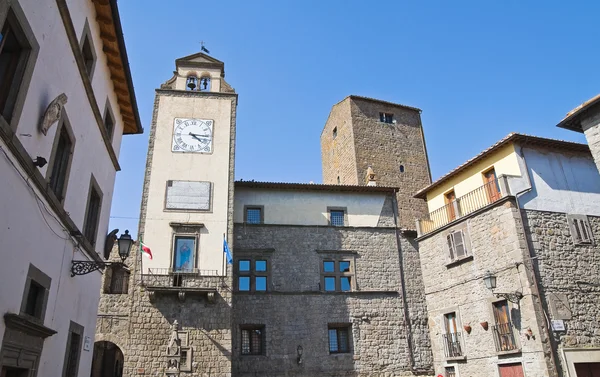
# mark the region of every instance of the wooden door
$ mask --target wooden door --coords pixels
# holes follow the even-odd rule
[[[516,363],[514,364],[507,364],[499,365],[500,377],[524,377],[523,371],[521,363]]]
[[[456,199],[455,193],[454,191],[450,191],[444,195],[447,209],[448,217],[448,221],[453,221],[456,217],[455,209],[454,208],[454,204],[453,204]]]
[[[501,195],[494,167],[493,168],[483,173],[483,177],[485,188],[489,202],[492,203],[500,199]]]
[[[578,377],[600,377],[600,363],[574,363],[575,367],[576,375]]]
[[[516,345],[510,320],[508,302],[505,300],[493,304],[495,323],[496,321],[495,330],[495,335],[497,338],[497,346],[499,347],[498,351],[506,351],[516,349]]]

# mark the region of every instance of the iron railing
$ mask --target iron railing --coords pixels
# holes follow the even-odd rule
[[[429,213],[429,219],[418,220],[418,228],[420,235],[424,235],[434,231],[448,224],[456,219],[460,218],[495,202],[509,193],[503,193],[500,189],[500,179],[504,180],[504,186],[507,190],[506,176],[499,179],[495,179],[475,189],[445,205]]]
[[[499,352],[517,350],[518,346],[515,339],[513,327],[511,321],[506,323],[502,323],[492,326],[492,331],[494,335],[494,338],[496,349]]]
[[[142,274],[142,280],[146,286],[159,287],[173,287],[196,288],[203,285],[199,278],[206,277],[218,277],[218,270],[203,270],[199,269],[179,270],[174,270],[170,268],[149,268],[147,274]]]
[[[446,358],[459,357],[463,356],[461,345],[461,333],[457,332],[457,333],[442,334],[445,354]]]

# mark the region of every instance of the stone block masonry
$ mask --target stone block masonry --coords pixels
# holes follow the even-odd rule
[[[399,253],[394,228],[362,228],[235,224],[234,233],[236,242],[234,260],[256,257],[268,259],[270,268],[268,292],[234,292],[233,299],[232,359],[234,376],[414,376],[411,364],[407,325],[404,314],[401,293]],[[406,287],[411,316],[410,323],[413,329],[413,353],[417,369],[431,370],[432,356],[430,352],[424,304],[417,299],[422,293],[420,270],[414,266],[417,262],[413,248],[409,253],[405,277],[411,284]],[[353,278],[355,286],[351,292],[323,292],[321,284],[321,267],[324,259],[343,259],[353,261]],[[265,325],[265,355],[241,355],[241,325]],[[328,325],[351,325],[351,353],[329,354]],[[302,363],[297,362],[298,345],[303,348]],[[401,242],[404,248],[410,244],[409,240]]]

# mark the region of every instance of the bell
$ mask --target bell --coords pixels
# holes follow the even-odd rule
[[[208,81],[207,78],[204,78],[202,82],[203,88],[203,90],[207,90]]]
[[[194,77],[189,77],[187,86],[192,92],[196,87],[196,78]]]

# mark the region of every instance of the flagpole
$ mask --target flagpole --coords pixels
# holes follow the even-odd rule
[[[143,285],[143,261],[142,242],[142,236],[140,236],[139,241],[139,251],[138,256],[140,259],[140,267],[141,271],[140,273],[141,285]]]

